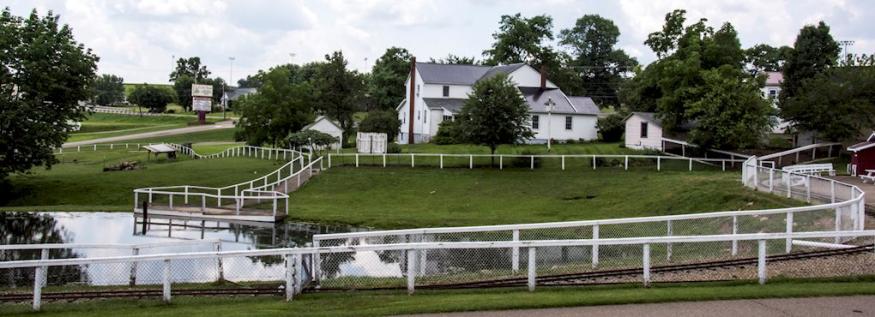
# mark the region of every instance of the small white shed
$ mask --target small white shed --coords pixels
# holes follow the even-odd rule
[[[663,143],[662,145],[663,135],[661,121],[656,117],[655,113],[649,112],[634,112],[625,119],[625,144],[626,148],[639,149],[663,150]]]
[[[358,132],[357,137],[357,149],[358,153],[380,153],[378,154],[386,153],[387,149],[387,133],[368,133]]]
[[[331,149],[339,149],[341,145],[343,131],[340,124],[324,116],[318,116],[314,122],[304,127],[301,131],[308,130],[312,130],[317,131],[328,134],[336,138],[339,142],[335,143],[330,146]]]

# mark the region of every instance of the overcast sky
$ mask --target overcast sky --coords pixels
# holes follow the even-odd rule
[[[353,68],[366,71],[389,46],[405,47],[421,60],[453,54],[480,58],[482,51],[490,46],[501,15],[521,13],[526,17],[546,13],[554,18],[554,33],[573,25],[576,19],[586,14],[597,14],[613,20],[621,30],[619,46],[644,64],[654,59],[653,53],[642,44],[648,34],[660,29],[666,13],[677,8],[687,9],[689,22],[705,16],[715,28],[727,20],[737,28],[743,47],[761,43],[776,45],[791,45],[801,26],[823,20],[830,24],[835,39],[857,41],[850,51],[856,53],[875,53],[875,1],[826,0],[808,1],[764,0],[714,1],[670,1],[648,0],[608,1],[535,0],[508,1],[502,0],[374,0],[370,1],[234,0],[93,0],[1,0],[0,6],[9,6],[17,15],[24,15],[34,8],[42,14],[51,9],[73,28],[77,40],[100,55],[99,72],[121,75],[128,82],[166,83],[172,66],[172,57],[200,56],[213,74],[227,79],[231,74],[230,57],[234,56],[233,80],[273,65],[290,62],[303,63],[320,59],[328,52],[342,50]]]

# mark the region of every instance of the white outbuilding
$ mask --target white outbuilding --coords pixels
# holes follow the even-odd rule
[[[330,146],[331,149],[339,149],[341,145],[342,139],[343,130],[340,126],[340,124],[324,116],[318,116],[314,122],[304,127],[301,131],[311,130],[318,131],[332,136],[337,138],[338,142]]]
[[[634,112],[625,119],[625,147],[633,149],[645,149],[663,151],[663,131],[661,121],[656,117],[655,113],[649,112]]]

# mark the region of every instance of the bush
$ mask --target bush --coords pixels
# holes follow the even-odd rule
[[[339,141],[337,138],[325,133],[313,130],[305,130],[296,133],[292,133],[286,140],[290,147],[312,146],[318,148],[324,148]]]
[[[396,143],[389,143],[387,147],[387,153],[401,153],[402,150],[400,145]]]
[[[164,112],[168,114],[173,114],[177,112],[173,109],[168,109]]]
[[[603,118],[598,119],[597,126],[602,142],[617,142],[622,140],[623,135],[625,128],[625,118],[627,116],[623,113],[615,113]]]
[[[519,157],[514,157],[511,161],[511,166],[521,168],[531,168],[532,164],[531,158],[527,156],[521,156]],[[538,169],[541,165],[541,157],[534,157],[534,167]],[[536,155],[539,153],[529,150],[524,150],[518,155]]]
[[[358,127],[358,132],[387,133],[387,142],[393,142],[398,134],[401,122],[398,118],[398,114],[394,111],[375,111],[369,113],[365,119],[361,121]]]
[[[444,121],[440,123],[438,130],[436,134],[431,140],[432,143],[440,145],[458,144],[461,143],[460,141],[458,124],[454,121]]]
[[[169,90],[151,85],[145,84],[144,85],[136,86],[129,96],[129,100],[134,103],[149,109],[149,112],[156,113],[161,113],[165,111],[168,104],[174,101],[175,99],[174,95]]]

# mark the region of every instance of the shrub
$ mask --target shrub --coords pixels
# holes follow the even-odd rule
[[[440,145],[457,144],[462,143],[460,141],[458,124],[454,121],[444,121],[440,123],[438,130],[436,134],[431,140],[432,143]]]
[[[399,144],[395,143],[389,143],[387,147],[387,153],[401,153],[401,147]]]
[[[615,113],[603,118],[598,119],[597,126],[602,141],[607,142],[617,142],[622,140],[623,135],[625,128],[625,114],[621,113]]]
[[[169,91],[165,89],[151,85],[145,84],[136,87],[130,94],[129,99],[132,103],[148,108],[149,112],[158,113],[164,112],[167,105],[175,100],[174,95]]]
[[[388,142],[394,142],[402,122],[398,118],[398,114],[394,111],[374,111],[369,113],[365,119],[361,121],[358,127],[358,131],[365,132],[386,133]]]
[[[173,109],[168,109],[164,112],[168,114],[173,114],[177,112]]]
[[[312,146],[318,148],[324,148],[339,141],[337,138],[323,132],[312,130],[305,130],[296,133],[292,133],[286,140],[290,147]]]

